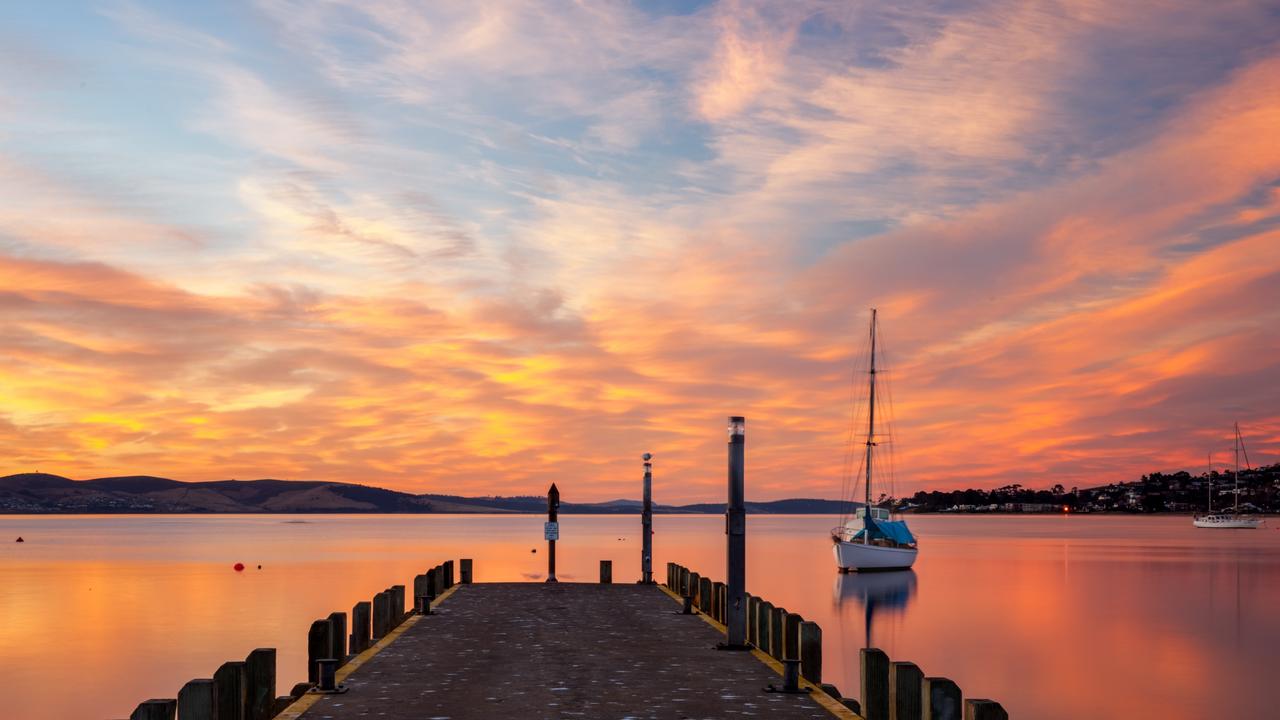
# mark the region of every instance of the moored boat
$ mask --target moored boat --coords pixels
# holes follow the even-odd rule
[[[1206,478],[1209,485],[1208,514],[1198,515],[1193,519],[1193,525],[1198,528],[1225,529],[1256,529],[1264,522],[1258,517],[1239,513],[1239,484],[1240,454],[1244,451],[1247,465],[1247,456],[1238,423],[1234,424],[1235,458],[1233,494],[1235,498],[1231,512],[1213,512],[1213,503],[1212,468]]]

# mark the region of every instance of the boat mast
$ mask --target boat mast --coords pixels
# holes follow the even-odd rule
[[[1212,453],[1208,453],[1208,472],[1206,477],[1208,484],[1208,513],[1212,515]]]
[[[1233,506],[1233,515],[1238,515],[1239,493],[1239,467],[1240,445],[1240,433],[1237,421],[1234,425],[1235,437],[1235,451],[1234,492],[1235,500]]]
[[[876,371],[875,367],[876,335],[876,308],[871,309],[871,345],[869,379],[869,427],[866,445],[865,500],[864,507],[864,543],[869,545],[870,531],[867,522],[871,517],[872,449],[874,445],[875,383]]]

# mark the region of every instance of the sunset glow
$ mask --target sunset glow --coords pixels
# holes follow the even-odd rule
[[[750,499],[838,496],[850,413],[850,376],[873,305],[880,313],[894,394],[896,490],[1107,484],[1157,470],[1202,469],[1206,453],[1226,451],[1239,420],[1254,465],[1280,460],[1280,15],[1266,3],[971,3],[683,2],[519,3],[258,0],[230,5],[112,1],[75,6],[0,8],[0,442],[1,474],[40,471],[80,478],[143,473],[185,480],[275,478],[353,481],[418,493],[537,495],[554,479],[570,502],[639,496],[642,451],[655,452],[655,499],[665,503],[723,500],[726,415],[747,416],[747,480]]]

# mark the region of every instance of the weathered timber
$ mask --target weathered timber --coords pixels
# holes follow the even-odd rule
[[[773,655],[772,646],[772,619],[774,607],[770,602],[762,600],[758,603],[757,612],[757,647],[767,654]]]
[[[701,577],[699,581],[698,600],[699,598],[699,610],[705,614],[711,615],[713,606],[713,588],[714,584],[710,578],[705,577]]]
[[[721,623],[725,622],[724,604],[724,600],[726,592],[726,584],[719,582],[712,583],[712,618]]]
[[[272,710],[276,693],[276,650],[272,648],[259,648],[252,651],[246,658],[246,705],[245,720],[268,720],[273,717]]]
[[[889,720],[890,693],[889,686],[890,661],[886,653],[876,648],[865,648],[860,651],[860,668],[861,702],[865,720]]]
[[[405,617],[405,605],[406,589],[404,585],[395,585],[389,588],[390,598],[390,607],[391,629],[399,626]]]
[[[800,626],[803,621],[803,617],[797,613],[787,613],[784,619],[783,632],[784,630],[783,649],[785,659],[799,659],[799,638]]]
[[[770,654],[776,659],[781,660],[785,658],[784,647],[784,634],[785,621],[788,611],[782,607],[773,607],[770,619]]]
[[[801,661],[801,675],[807,680],[818,685],[822,685],[822,632],[820,627],[817,623],[810,621],[802,621],[799,626],[799,657]]]
[[[177,706],[177,699],[152,699],[141,702],[130,715],[130,720],[174,720]]]
[[[443,564],[445,575],[445,590],[451,587],[455,584],[454,567],[454,560],[446,560]]]
[[[423,611],[422,603],[421,599],[430,595],[427,588],[428,577],[426,573],[415,575],[412,585],[413,590],[412,595],[414,609],[419,612]]]
[[[962,694],[957,684],[947,678],[939,677],[925,677],[922,683],[922,717],[926,720],[961,720],[963,711]]]
[[[998,702],[987,699],[966,699],[964,703],[964,720],[1008,720],[1008,714]]]
[[[921,694],[923,674],[919,667],[911,662],[894,662],[890,666],[890,720],[921,720],[923,707]]]
[[[318,660],[329,657],[331,643],[329,635],[330,631],[330,626],[327,620],[316,620],[311,625],[308,632],[307,649],[307,681],[313,685],[318,682]]]
[[[747,601],[746,640],[748,644],[758,647],[758,625],[756,613],[758,609],[759,599],[753,595],[747,594]]]
[[[391,628],[390,616],[391,612],[391,599],[387,591],[376,593],[372,602],[372,638],[376,641],[385,636]]]
[[[601,560],[599,564],[599,582],[602,584],[612,584],[612,564],[611,560]]]
[[[218,720],[214,681],[210,679],[196,679],[188,682],[179,690],[177,700],[177,713],[179,720]]]
[[[213,680],[218,720],[245,720],[247,678],[246,663],[242,661],[224,662],[214,674]]]
[[[468,558],[464,558],[459,560],[460,566],[460,580],[461,584],[472,584],[473,580],[473,560]]]
[[[347,655],[347,614],[342,612],[333,612],[327,618],[330,628],[330,645],[328,657],[337,660],[339,665],[345,664]]]
[[[359,654],[368,648],[371,643],[372,633],[371,621],[372,613],[372,603],[368,601],[360,601],[352,608],[352,623],[350,643],[350,654]]]

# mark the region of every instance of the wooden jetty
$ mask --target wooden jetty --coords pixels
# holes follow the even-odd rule
[[[406,611],[406,586],[394,586],[355,606],[350,614],[338,612],[313,622],[308,634],[308,681],[277,697],[274,649],[255,649],[244,662],[225,663],[211,678],[190,681],[171,699],[148,700],[137,707],[130,720],[343,720],[347,718],[522,718],[841,718],[875,720],[998,720],[1009,717],[997,702],[962,698],[959,688],[946,678],[927,677],[913,664],[892,662],[879,649],[862,650],[860,699],[844,698],[836,687],[822,682],[821,628],[761,599],[747,595],[749,651],[725,649],[725,585],[669,562],[664,584],[613,584],[611,564],[602,561],[600,583],[472,583],[472,561],[445,562],[413,579],[411,609]]]

